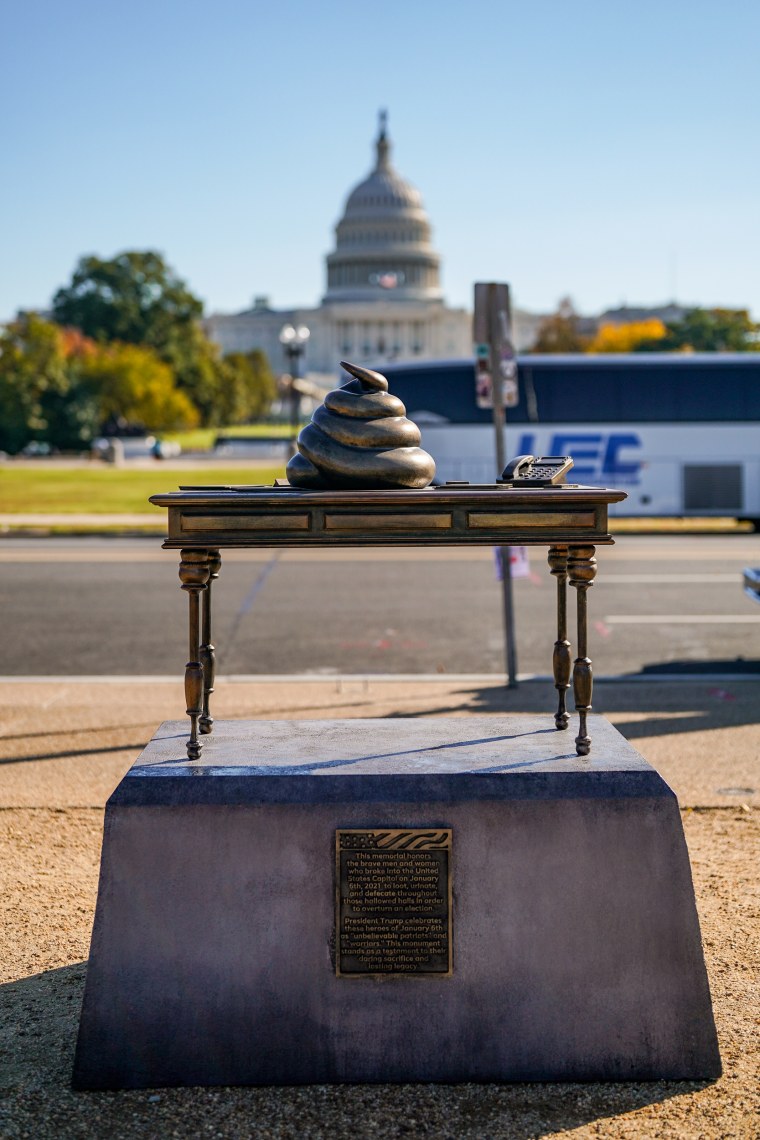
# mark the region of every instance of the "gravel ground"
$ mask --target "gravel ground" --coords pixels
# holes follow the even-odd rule
[[[760,831],[757,814],[745,809],[688,810],[684,813],[725,1073],[714,1083],[325,1086],[288,1088],[133,1091],[113,1093],[73,1093],[69,1084],[96,889],[102,818],[100,809],[21,809],[0,811],[0,865],[3,869],[0,941],[0,1134],[9,1140],[81,1137],[294,1137],[356,1140],[360,1137],[523,1138],[569,1135],[576,1137],[757,1137],[760,1133],[758,1042],[760,1003],[756,984]]]
[[[759,1064],[760,990],[757,984],[760,850],[758,683],[737,686],[729,693],[704,682],[686,686],[661,682],[643,692],[627,686],[598,686],[598,705],[679,794],[690,852],[725,1075],[715,1083],[312,1086],[303,1088],[207,1089],[73,1093],[70,1078],[97,884],[103,802],[158,721],[182,706],[181,685],[50,684],[16,684],[0,712],[0,1136],[7,1139],[217,1137],[344,1138],[420,1136],[522,1140],[551,1136],[596,1137],[760,1138]],[[546,709],[544,686],[524,685],[516,696],[494,685],[474,689],[443,681],[439,683],[221,685],[216,704],[217,716],[309,717],[450,715]]]

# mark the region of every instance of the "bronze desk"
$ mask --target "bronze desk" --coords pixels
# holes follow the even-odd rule
[[[607,506],[626,497],[622,491],[577,486],[519,489],[506,485],[449,484],[420,490],[359,491],[308,491],[286,486],[194,487],[150,497],[151,503],[168,509],[168,535],[163,548],[181,550],[179,577],[189,599],[189,659],[185,671],[185,689],[190,728],[188,757],[198,759],[202,745],[198,735],[212,732],[213,723],[208,702],[214,687],[215,654],[211,639],[211,585],[219,576],[222,548],[259,547],[523,545],[547,545],[550,570],[557,580],[557,633],[553,654],[553,676],[559,699],[555,720],[558,730],[568,726],[565,696],[571,678],[571,647],[567,637],[567,581],[577,590],[577,656],[572,667],[574,699],[580,722],[575,744],[578,755],[588,755],[591,743],[586,730],[592,695],[592,667],[587,644],[587,592],[596,574],[595,546],[612,544],[607,521]]]

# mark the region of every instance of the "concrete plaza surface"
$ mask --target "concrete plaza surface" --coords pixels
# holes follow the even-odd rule
[[[751,1137],[760,1131],[757,1030],[760,1014],[756,977],[758,904],[760,749],[758,681],[598,683],[594,702],[674,788],[679,798],[690,853],[725,1075],[713,1083],[308,1086],[298,1088],[149,1090],[113,1093],[72,1093],[70,1076],[95,897],[104,801],[162,719],[180,716],[184,701],[180,681],[6,681],[0,725],[0,1135],[11,1137],[261,1136],[354,1138],[358,1136],[539,1137],[559,1135],[629,1137]],[[214,712],[217,717],[296,719],[480,714],[551,711],[554,693],[547,684],[525,683],[515,694],[493,682],[332,679],[218,683]]]

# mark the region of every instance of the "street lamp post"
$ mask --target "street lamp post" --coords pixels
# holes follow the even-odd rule
[[[290,449],[291,455],[297,453],[296,441],[300,419],[300,407],[301,395],[298,382],[301,378],[301,363],[310,335],[310,330],[305,326],[294,326],[287,323],[281,330],[279,336],[288,364],[288,370],[290,378],[289,388],[290,404],[290,420],[291,432]]]

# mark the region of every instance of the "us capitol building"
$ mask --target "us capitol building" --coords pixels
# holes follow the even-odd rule
[[[211,315],[204,323],[207,333],[226,353],[263,348],[276,372],[284,365],[283,349],[278,337],[284,325],[306,326],[310,332],[304,361],[307,373],[335,376],[341,357],[360,363],[380,364],[396,359],[434,359],[467,356],[472,353],[471,313],[464,309],[447,307],[444,301],[440,281],[440,258],[431,241],[431,226],[419,191],[397,173],[393,165],[385,113],[381,113],[374,168],[350,193],[336,229],[335,250],[327,255],[327,290],[318,308],[273,310],[264,296],[256,298],[252,309],[234,315]]]

